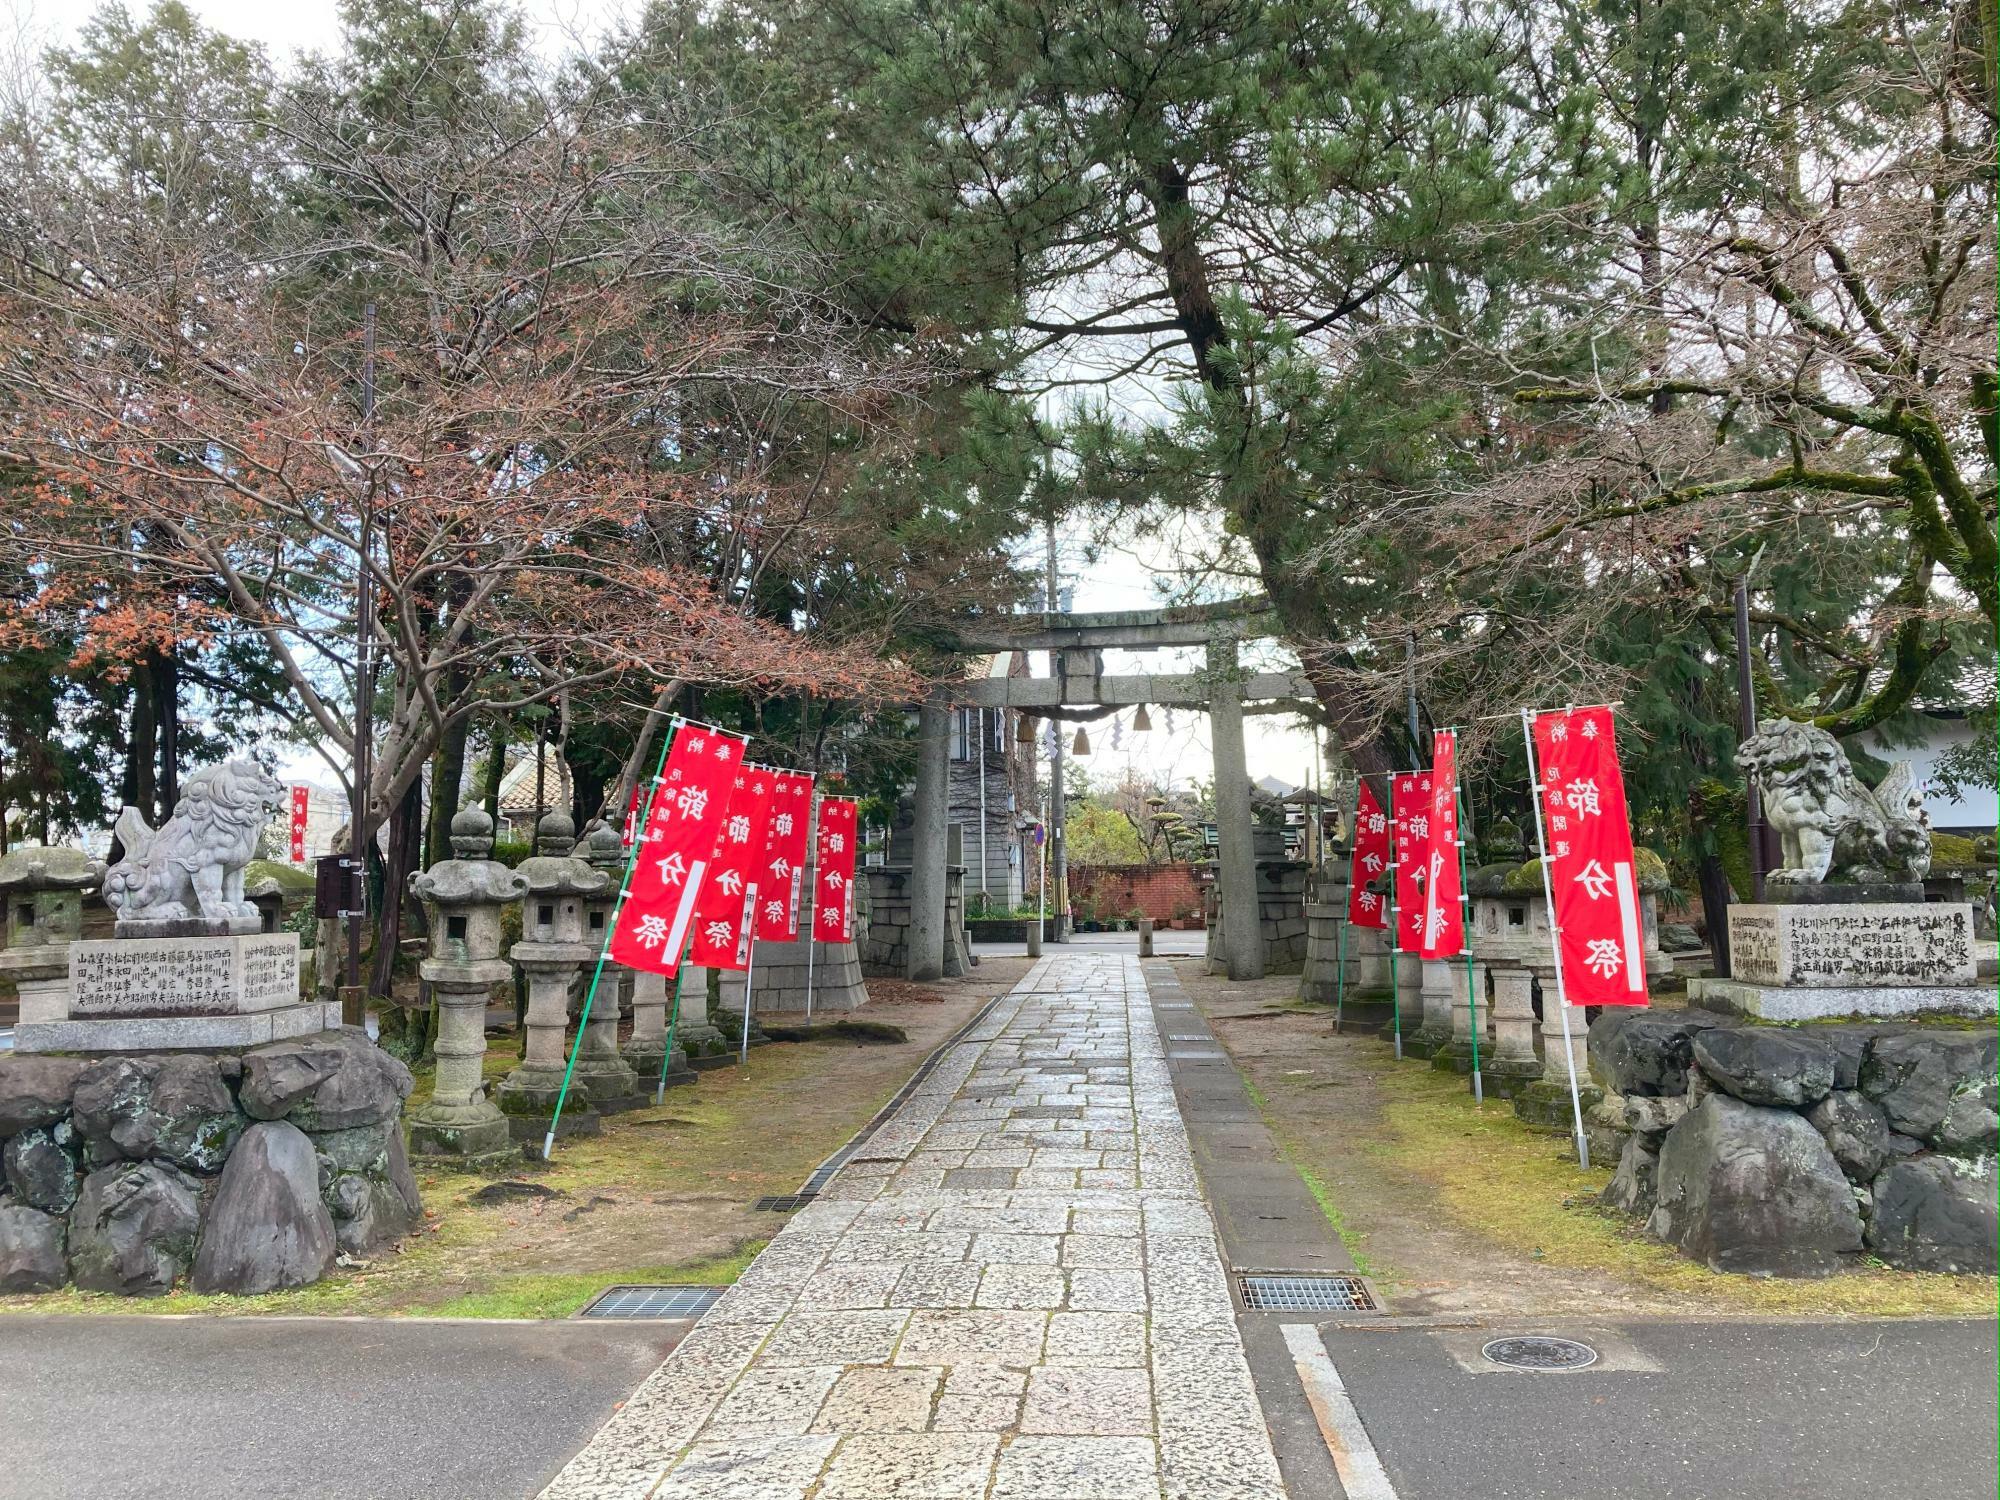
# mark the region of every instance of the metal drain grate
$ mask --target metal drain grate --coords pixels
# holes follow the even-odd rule
[[[621,1285],[608,1288],[583,1310],[581,1316],[588,1318],[634,1319],[691,1319],[700,1317],[721,1295],[722,1287],[647,1285]]]
[[[1375,1305],[1363,1282],[1358,1277],[1319,1275],[1238,1275],[1237,1286],[1245,1308],[1252,1311],[1317,1311],[1321,1310],[1374,1311]]]
[[[1505,1338],[1487,1343],[1482,1349],[1482,1356],[1494,1364],[1521,1370],[1565,1372],[1584,1369],[1596,1363],[1599,1355],[1593,1348],[1575,1341],[1551,1336],[1528,1335]]]
[[[1178,1050],[1169,1050],[1168,1055],[1169,1060],[1200,1061],[1225,1061],[1225,1055],[1221,1050],[1209,1049],[1185,1048]]]
[[[1205,1034],[1169,1034],[1166,1039],[1171,1042],[1188,1043],[1206,1043],[1212,1041],[1211,1036]]]
[[[818,1193],[810,1191],[803,1191],[793,1194],[765,1196],[753,1201],[752,1210],[785,1213],[792,1212],[814,1201]]]

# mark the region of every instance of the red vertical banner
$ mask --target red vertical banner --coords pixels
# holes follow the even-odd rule
[[[1454,731],[1436,731],[1428,801],[1428,846],[1424,854],[1424,888],[1425,914],[1420,954],[1428,959],[1458,956],[1465,951],[1461,871],[1458,843],[1459,829]]]
[[[853,939],[853,889],[856,870],[858,835],[858,804],[854,799],[829,797],[822,800],[819,807],[812,931],[815,940],[830,942],[847,942]]]
[[[1566,995],[1570,1005],[1647,1005],[1641,913],[1634,850],[1611,709],[1595,707],[1535,714],[1532,719],[1546,845],[1545,852]]]
[[[626,899],[618,911],[609,950],[611,960],[629,967],[670,976],[677,972],[747,740],[693,724],[680,727],[649,801]]]
[[[1395,941],[1398,951],[1415,954],[1421,953],[1426,914],[1425,905],[1430,819],[1430,776],[1426,772],[1399,773],[1392,777],[1392,799],[1397,925]]]
[[[696,908],[690,962],[705,967],[736,971],[748,969],[755,925],[774,773],[767,767],[740,770],[716,844],[713,868]]]
[[[289,827],[288,851],[290,862],[302,866],[306,861],[306,836],[310,805],[310,789],[302,784],[290,788]]]
[[[805,861],[812,821],[813,779],[809,773],[774,771],[755,933],[759,940],[789,942],[796,936]]]
[[[1349,920],[1353,926],[1380,929],[1386,926],[1386,904],[1381,893],[1368,888],[1369,883],[1379,877],[1387,866],[1390,846],[1387,818],[1365,779],[1359,785],[1350,873]]]
[[[643,784],[635,784],[630,794],[621,833],[623,843],[627,852],[632,848],[637,832],[643,792]]]

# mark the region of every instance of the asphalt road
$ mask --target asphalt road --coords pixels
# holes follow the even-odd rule
[[[1995,1327],[1988,1321],[1900,1321],[1863,1323],[1661,1322],[1439,1330],[1327,1327],[1322,1338],[1401,1500],[1869,1500],[1991,1500],[1996,1492]],[[1566,1374],[1473,1371],[1484,1341],[1529,1330],[1576,1338],[1605,1352],[1603,1367]]]
[[[537,1324],[393,1320],[107,1317],[0,1318],[0,1497],[9,1500],[481,1500],[532,1496],[654,1368],[685,1330],[682,1324],[553,1322]]]

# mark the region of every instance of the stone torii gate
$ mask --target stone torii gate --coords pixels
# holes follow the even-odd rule
[[[1243,726],[1245,712],[1266,712],[1315,701],[1310,685],[1297,673],[1246,674],[1238,664],[1241,643],[1275,636],[1275,618],[1267,599],[1257,596],[1219,603],[1140,611],[1087,613],[1032,613],[997,618],[986,628],[960,632],[960,647],[969,652],[1050,651],[1057,669],[1054,677],[987,678],[940,684],[919,707],[919,747],[912,844],[909,977],[920,981],[943,976],[947,895],[947,788],[951,710],[956,707],[1010,708],[1053,718],[1065,707],[1175,706],[1209,713],[1215,772],[1219,878],[1225,966],[1232,980],[1263,976],[1250,794]],[[1207,651],[1201,673],[1106,675],[1101,654],[1106,648],[1140,651],[1197,646]]]

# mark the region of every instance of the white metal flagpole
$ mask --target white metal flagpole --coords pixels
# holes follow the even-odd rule
[[[811,1019],[814,1000],[814,957],[817,944],[817,940],[809,924],[807,936],[806,992],[805,1016],[808,1023]]]
[[[1590,1164],[1588,1142],[1583,1125],[1562,964],[1561,933],[1554,906],[1548,852],[1542,812],[1542,791],[1536,759],[1530,709],[1522,708],[1520,715],[1524,736],[1545,898],[1547,904],[1556,984],[1556,1002],[1559,1012],[1572,1106],[1574,1141],[1580,1166],[1587,1170]]]
[[[753,1006],[754,961],[756,941],[754,931],[750,937],[745,971],[739,1054],[739,1065],[746,1065]]]

